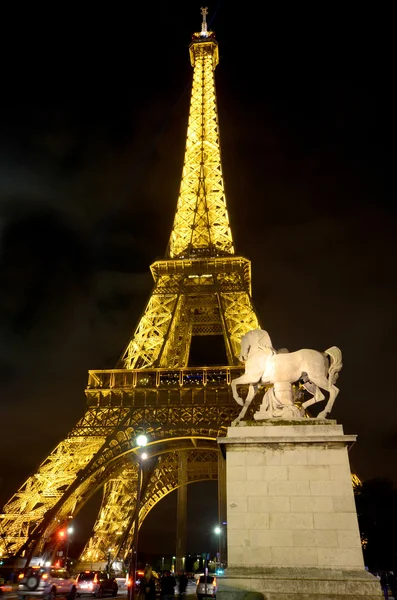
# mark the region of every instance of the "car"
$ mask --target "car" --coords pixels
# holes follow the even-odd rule
[[[13,590],[12,585],[0,584],[0,596],[4,593],[8,592],[12,592]]]
[[[106,594],[109,594],[114,597],[117,596],[118,590],[118,585],[115,577],[110,576],[106,571],[88,570],[79,573],[76,578],[77,596],[86,595],[96,596],[96,597],[100,598]]]
[[[124,592],[128,590],[128,584],[127,577],[117,577],[115,578],[118,586],[118,590],[120,591],[124,591]]]
[[[54,567],[39,567],[29,567],[19,574],[18,579],[18,585],[17,594],[18,600],[23,600],[27,597],[42,597],[48,600],[53,600],[58,595],[66,596],[67,600],[74,600],[76,596],[76,582],[65,569]]]
[[[199,600],[206,596],[210,596],[216,598],[217,587],[217,583],[215,575],[202,575],[197,579],[196,590],[197,597]]]

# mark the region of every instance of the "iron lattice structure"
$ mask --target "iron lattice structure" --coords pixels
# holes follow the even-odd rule
[[[140,525],[152,508],[171,491],[178,490],[179,525],[183,528],[176,559],[184,555],[183,521],[186,517],[186,485],[193,482],[218,479],[220,498],[220,523],[224,509],[225,494],[221,484],[224,473],[224,464],[215,439],[226,434],[227,427],[241,410],[231,396],[230,381],[242,373],[238,358],[241,337],[250,330],[261,327],[251,300],[251,275],[249,259],[235,255],[226,204],[222,173],[214,73],[218,60],[218,45],[212,32],[208,32],[205,19],[206,9],[202,9],[203,15],[202,32],[194,34],[190,47],[193,80],[184,165],[175,219],[165,258],[151,265],[154,287],[143,315],[115,370],[90,371],[86,394],[88,407],[85,414],[65,439],[50,454],[5,505],[0,516],[0,556],[41,554],[53,541],[56,531],[76,515],[81,508],[99,489],[103,490],[102,503],[93,531],[82,554],[82,564],[101,566],[107,561],[109,547],[113,548],[114,557],[127,558],[132,541],[136,507],[138,472],[138,449],[135,444],[136,432],[144,429],[150,438],[147,466],[144,473],[139,518]],[[223,335],[229,365],[221,367],[188,367],[192,336]],[[358,477],[352,475],[353,484],[357,487]]]
[[[212,335],[223,334],[229,364],[237,364],[241,336],[260,325],[251,301],[251,262],[243,257],[235,256],[227,209],[222,172],[214,71],[218,61],[218,46],[212,32],[194,34],[190,49],[191,64],[194,68],[186,146],[180,190],[174,222],[165,259],[151,265],[155,286],[144,313],[118,365],[127,369],[158,367],[185,367],[188,363],[192,335]]]
[[[174,223],[165,257],[151,265],[154,287],[142,317],[115,370],[90,372],[86,393],[88,405],[87,411],[65,440],[59,444],[5,506],[0,517],[0,552],[4,555],[38,555],[49,545],[59,527],[75,516],[83,505],[100,488],[104,489],[102,503],[92,534],[80,558],[92,564],[107,561],[108,548],[113,548],[115,556],[126,558],[132,541],[137,492],[137,449],[134,443],[136,431],[143,428],[150,437],[148,466],[145,471],[139,517],[140,524],[153,506],[171,491],[178,489],[178,506],[183,514],[183,491],[188,483],[217,478],[223,469],[216,438],[225,434],[227,427],[240,411],[230,393],[230,380],[242,373],[238,358],[241,338],[247,331],[261,327],[251,300],[251,272],[249,259],[235,255],[226,204],[222,172],[214,71],[218,61],[218,45],[212,32],[207,32],[205,18],[206,8],[203,12],[202,31],[193,35],[189,50],[193,72],[193,80],[183,172]],[[223,367],[188,368],[192,336],[223,335],[228,365]],[[183,553],[183,541],[178,553]]]

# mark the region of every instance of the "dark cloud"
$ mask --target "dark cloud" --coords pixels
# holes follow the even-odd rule
[[[38,13],[30,32],[13,35],[4,67],[0,115],[0,358],[1,401],[0,504],[5,501],[84,414],[87,369],[114,367],[144,307],[152,287],[149,264],[164,254],[173,220],[183,159],[191,74],[187,49],[191,31],[199,27],[198,6],[177,4],[128,8],[75,14],[54,13],[51,27],[40,26]],[[361,477],[396,476],[395,467],[397,421],[393,383],[396,332],[395,235],[396,98],[387,14],[371,7],[371,14],[329,11],[320,6],[315,13],[279,14],[276,7],[243,10],[233,2],[213,2],[208,5],[220,45],[221,61],[216,71],[223,163],[227,200],[237,251],[252,259],[253,295],[257,311],[277,347],[324,349],[335,344],[343,350],[344,366],[333,416],[359,439],[350,452],[353,468]],[[204,504],[205,494],[192,494],[192,506],[199,510],[200,520],[216,518],[216,502]],[[153,537],[162,511],[172,516],[172,496],[144,524]],[[170,549],[173,545],[173,532],[169,530]]]

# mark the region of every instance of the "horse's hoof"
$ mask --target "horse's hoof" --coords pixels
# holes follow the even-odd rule
[[[239,398],[235,398],[236,401],[238,405],[243,406],[244,406],[244,401],[242,399],[238,397]]]
[[[325,419],[327,415],[328,414],[324,411],[320,412],[317,416],[317,419]]]

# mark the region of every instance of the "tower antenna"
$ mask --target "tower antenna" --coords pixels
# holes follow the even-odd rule
[[[207,27],[206,16],[208,13],[208,8],[206,7],[201,7],[201,12],[203,19],[202,21],[201,36],[207,37]]]

